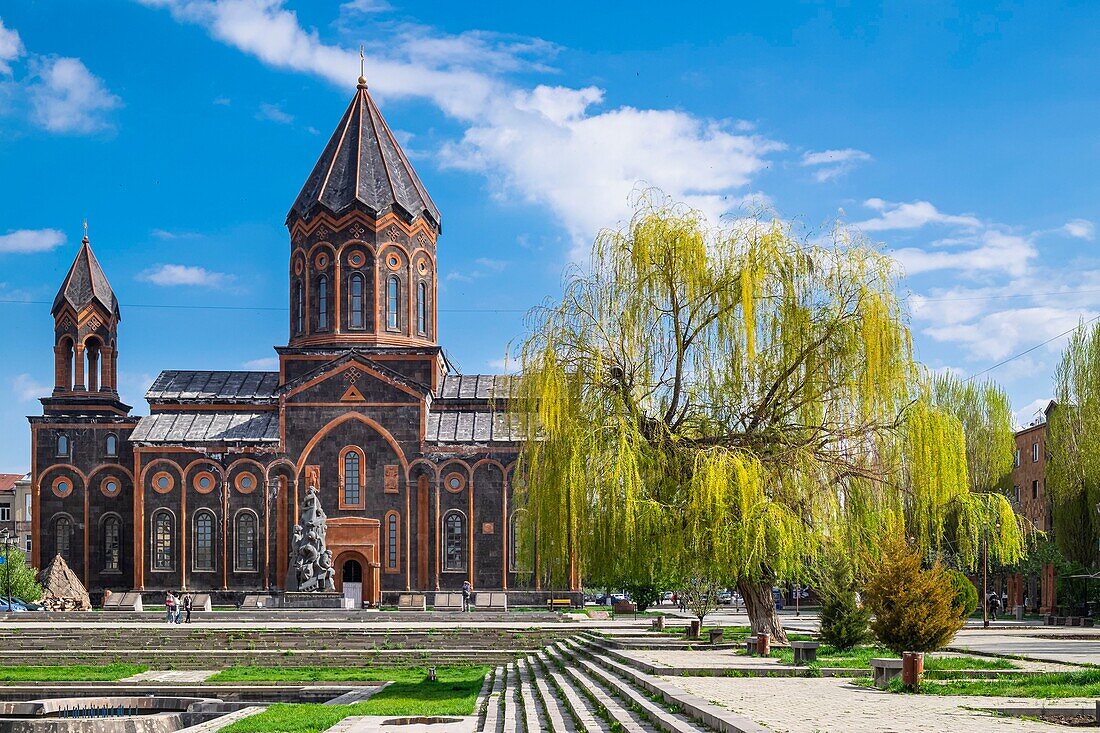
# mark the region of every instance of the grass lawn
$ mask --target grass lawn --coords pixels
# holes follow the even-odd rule
[[[389,681],[405,683],[419,683],[427,677],[427,667],[274,667],[234,666],[221,671],[209,678],[208,682],[308,682],[312,681],[335,682],[368,681]],[[475,675],[480,681],[488,671],[488,667],[476,666],[437,666],[437,677],[442,680],[461,679]]]
[[[488,667],[439,667],[437,671],[438,682],[428,682],[424,677],[424,670],[420,669],[418,675],[414,674],[416,668],[363,670],[382,674],[371,678],[361,677],[354,679],[392,679],[397,680],[367,701],[350,705],[280,704],[273,705],[263,712],[241,720],[223,729],[223,733],[265,733],[269,731],[279,731],[285,733],[313,733],[326,730],[346,717],[360,715],[426,716],[443,715],[471,715]],[[337,671],[359,671],[343,668],[331,668]]]
[[[51,666],[0,666],[0,682],[100,681],[116,681],[148,670],[148,666],[129,664],[110,664],[97,666],[83,665]]]
[[[855,668],[869,668],[871,658],[899,658],[898,654],[879,646],[862,646],[847,650],[839,650],[824,644],[818,649],[817,666],[822,667]],[[925,670],[996,669],[1016,669],[1016,665],[1006,659],[979,657],[937,657],[925,655]],[[773,650],[772,655],[787,664],[793,664],[793,651],[789,649]]]
[[[993,680],[954,680],[942,682],[924,680],[919,691],[923,694],[946,695],[1003,696],[1048,699],[1072,697],[1093,698],[1100,697],[1100,669],[1076,672],[1054,673],[1024,677],[1001,678]],[[895,692],[903,692],[899,679],[889,688]]]

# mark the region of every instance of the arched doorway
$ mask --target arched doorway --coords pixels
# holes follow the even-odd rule
[[[362,595],[363,569],[361,563],[355,559],[348,559],[343,564],[341,572],[343,597],[352,599],[355,608],[362,608]]]

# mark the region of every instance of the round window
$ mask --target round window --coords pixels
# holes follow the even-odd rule
[[[117,493],[119,489],[118,483],[115,480],[111,479],[104,484],[104,491],[109,495],[113,495]]]
[[[242,493],[248,493],[254,490],[256,483],[255,477],[251,473],[245,472],[237,475],[235,482],[236,488]]]
[[[206,476],[201,476],[198,481],[198,487],[202,489],[208,489],[211,487],[211,483],[210,478]]]
[[[167,493],[174,487],[174,479],[169,473],[162,471],[155,474],[152,479],[152,485],[155,491],[159,493]]]
[[[423,275],[427,274],[428,270],[427,260],[421,259],[418,263],[417,267],[420,274]]]
[[[66,497],[72,492],[73,486],[72,482],[67,478],[62,477],[55,480],[52,486],[53,493],[60,497]]]
[[[315,263],[318,269],[323,269],[327,267],[328,263],[327,255],[322,253],[317,256],[315,260]]]
[[[213,474],[208,471],[202,471],[195,475],[193,481],[193,485],[196,491],[205,494],[210,492],[214,489],[216,482]]]
[[[247,476],[243,476],[241,480],[241,486],[244,488],[252,488],[252,481],[251,477]]]
[[[364,261],[363,257],[360,253],[352,253],[349,257],[349,263],[353,266],[358,267],[362,265]]]
[[[170,484],[169,479],[165,476],[160,476],[157,480],[157,484],[158,488],[165,489],[169,488]]]
[[[401,263],[399,257],[394,253],[390,253],[387,258],[387,264],[389,268],[395,270],[399,268]]]
[[[451,472],[444,479],[444,485],[447,490],[453,492],[458,492],[464,488],[466,481],[465,476],[459,472]]]
[[[294,264],[294,273],[297,275],[301,275],[303,268],[303,263],[301,259],[297,259]]]

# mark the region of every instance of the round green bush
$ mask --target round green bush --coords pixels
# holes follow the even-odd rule
[[[960,616],[964,618],[969,617],[977,608],[979,604],[978,593],[973,583],[961,572],[954,570],[949,570],[945,572],[953,587],[955,594],[954,606],[958,611]]]

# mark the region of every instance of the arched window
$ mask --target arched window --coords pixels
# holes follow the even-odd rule
[[[397,572],[399,568],[399,515],[395,512],[389,512],[386,516],[386,563],[385,567],[387,572]]]
[[[350,328],[360,329],[365,327],[364,286],[364,279],[362,274],[358,273],[351,274],[349,285],[350,315]]]
[[[399,328],[399,313],[398,309],[399,305],[400,285],[397,276],[391,276],[388,281],[387,288],[387,328],[395,330]]]
[[[358,507],[362,502],[362,457],[358,449],[350,447],[343,452],[342,473],[342,491],[341,506]]]
[[[58,516],[55,521],[55,552],[68,562],[70,562],[70,545],[72,530],[72,522],[70,518],[66,516]]]
[[[56,385],[67,391],[71,390],[73,385],[74,363],[74,355],[73,340],[67,336],[60,341],[59,348],[61,353],[57,365],[58,373],[55,380]]]
[[[235,529],[236,533],[236,571],[255,571],[257,567],[257,517],[249,511],[241,511],[237,516]]]
[[[318,292],[317,296],[318,300],[317,326],[320,331],[328,328],[328,283],[327,276],[321,275],[318,279]]]
[[[103,546],[104,572],[116,572],[120,570],[121,526],[121,520],[118,516],[109,515],[103,521]]]
[[[421,335],[426,335],[427,331],[426,320],[426,283],[420,282],[417,288],[417,300],[416,304],[417,312],[417,332]]]
[[[302,284],[300,280],[296,285],[295,302],[295,332],[300,335],[304,330],[304,292]]]
[[[112,434],[108,434],[105,441],[106,453],[107,457],[118,457],[118,439],[116,435]]]
[[[466,567],[466,521],[462,513],[456,510],[452,510],[444,516],[444,571],[464,571]]]
[[[68,456],[70,453],[70,442],[68,437],[63,434],[57,435],[57,456]]]
[[[164,571],[173,569],[174,559],[174,518],[168,510],[159,510],[153,514],[153,569]]]
[[[211,571],[215,569],[214,561],[215,557],[214,548],[215,517],[211,511],[203,509],[194,514],[193,567],[195,571]]]
[[[96,338],[88,338],[85,344],[86,367],[85,378],[87,390],[90,392],[98,391],[100,384],[100,375],[99,371],[100,363],[100,341]]]

